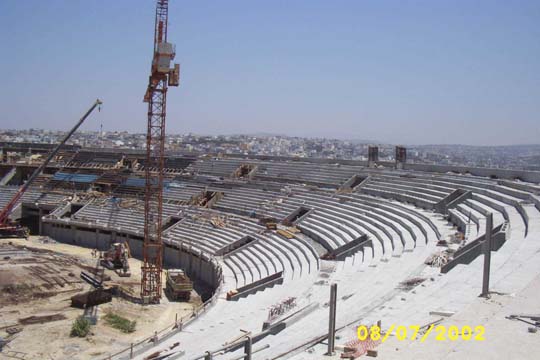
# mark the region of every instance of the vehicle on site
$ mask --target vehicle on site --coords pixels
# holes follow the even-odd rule
[[[0,238],[17,237],[23,237],[27,238],[29,235],[28,229],[17,222],[13,221],[9,217],[24,194],[37,177],[38,177],[49,163],[55,156],[61,148],[86,119],[94,109],[103,103],[98,99],[76,124],[62,139],[50,153],[41,165],[37,168],[34,171],[28,179],[19,189],[8,203],[3,208],[0,213]]]
[[[182,269],[172,269],[167,271],[166,280],[166,285],[165,292],[170,300],[179,301],[190,301],[191,292],[193,289],[193,283],[185,273]]]
[[[128,260],[130,256],[130,250],[127,242],[122,243],[113,243],[110,249],[101,253],[101,265],[111,270],[118,270],[117,273],[119,276],[123,276],[127,277],[131,276],[129,262]]]

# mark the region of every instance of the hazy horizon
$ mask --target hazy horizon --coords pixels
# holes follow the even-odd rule
[[[169,41],[176,44],[177,54],[175,61],[181,63],[181,87],[169,89],[167,132],[204,134],[273,133],[290,136],[347,139],[372,139],[381,143],[410,145],[451,144],[476,145],[536,145],[540,136],[540,3],[533,1],[506,2],[500,1],[414,1],[405,3],[397,1],[277,1],[269,3],[244,1],[212,2],[207,1],[183,2],[171,0],[170,6]],[[28,129],[35,128],[68,129],[98,96],[104,101],[102,112],[84,125],[82,129],[115,131],[144,132],[146,125],[146,105],[141,101],[146,88],[152,52],[154,1],[133,0],[80,2],[52,0],[47,2],[26,0],[0,2],[0,40],[5,51],[0,63],[3,85],[0,91],[0,128]]]

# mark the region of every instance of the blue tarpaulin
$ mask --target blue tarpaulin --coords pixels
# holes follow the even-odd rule
[[[145,185],[145,179],[143,178],[129,178],[124,181],[123,185],[127,186],[140,187],[144,187]],[[168,187],[170,181],[164,181],[164,187]],[[155,180],[157,183],[157,179],[152,179]]]
[[[58,172],[53,175],[53,180],[59,181],[72,182],[87,183],[91,183],[98,179],[98,175],[90,174],[78,174],[68,173]]]

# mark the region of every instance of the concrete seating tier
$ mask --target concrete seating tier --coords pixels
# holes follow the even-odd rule
[[[186,170],[193,173],[205,174],[227,178],[242,164],[249,163],[257,166],[258,168],[253,179],[297,183],[304,183],[315,184],[337,188],[351,177],[359,172],[360,168],[352,166],[328,164],[317,164],[302,162],[280,162],[253,160],[231,159],[202,160],[192,163]]]
[[[195,196],[199,195],[204,190],[204,186],[181,183],[182,187],[172,186],[170,184],[165,188],[163,192],[163,197],[165,201],[175,202],[179,203],[184,202],[188,202]]]
[[[420,181],[416,178],[401,177],[395,176],[371,176],[369,180],[369,184],[376,184],[383,185],[387,187],[393,187],[414,193],[419,193],[427,195],[429,200],[435,201],[439,201],[448,195],[454,190],[453,188],[431,184]]]
[[[182,219],[164,232],[164,236],[173,241],[183,243],[200,249],[208,253],[213,254],[219,249],[244,237],[250,234],[259,232],[263,229],[257,224],[234,217],[230,217],[224,220],[225,224],[223,227],[214,227],[211,223],[207,213],[203,216],[201,212],[185,208],[177,215]],[[216,212],[215,215],[220,215]]]
[[[354,175],[359,172],[359,168],[351,166],[326,164],[317,164],[297,162],[265,162],[258,164],[258,169],[255,175],[256,179],[298,183],[318,184],[335,188],[341,185]]]
[[[297,239],[286,240],[275,234],[271,233],[265,234],[253,234],[255,241],[248,244],[233,251],[225,256],[223,262],[238,276],[235,276],[236,282],[235,286],[238,287],[244,286],[276,273],[283,271],[284,280],[290,280],[313,272],[318,269],[318,259],[305,242]]]
[[[214,191],[220,191],[224,193],[224,196],[212,207],[214,208],[244,215],[248,215],[254,212],[261,215],[268,213],[275,216],[272,210],[276,209],[276,206],[282,195],[281,193],[273,191],[267,191],[245,187],[241,188],[227,189],[216,187],[210,187],[209,190]],[[282,211],[279,217],[285,216],[286,212]]]
[[[61,205],[59,204],[68,196],[64,195],[46,192],[30,187],[20,200],[16,206],[17,206],[21,203],[34,204],[43,204],[51,206]],[[9,203],[14,195],[19,190],[19,186],[0,186],[0,208],[2,208]]]
[[[233,173],[241,164],[246,163],[250,163],[253,161],[243,161],[239,159],[221,159],[217,160],[213,159],[214,160],[201,160],[191,163],[186,169],[186,171],[197,174],[206,174],[225,178],[229,178]]]
[[[420,192],[416,191],[411,191],[398,188],[397,187],[388,185],[388,186],[375,183],[369,183],[361,188],[361,192],[371,195],[375,196],[379,196],[384,198],[388,198],[395,199],[402,202],[409,202],[425,208],[431,208],[438,202],[438,198],[424,194]]]
[[[384,256],[399,255],[405,250],[415,248],[417,239],[424,237],[426,242],[429,226],[423,225],[423,219],[414,219],[414,215],[401,209],[396,209],[396,205],[389,205],[388,201],[382,201],[386,205],[374,206],[374,202],[382,202],[369,197],[367,202],[365,197],[354,195],[344,195],[336,196],[333,192],[311,191],[303,187],[291,187],[287,197],[276,192],[270,194],[280,201],[273,201],[273,213],[281,218],[301,206],[314,209],[297,223],[298,228],[319,242],[328,250],[336,249],[365,234],[376,240],[373,244],[373,254],[377,259]],[[267,194],[262,196],[252,189],[248,190],[236,190],[229,198],[242,202],[246,199],[244,204],[249,202],[250,206],[238,209],[231,204],[223,204],[223,199],[218,202],[216,207],[221,207],[225,211],[232,209],[245,213],[247,208],[254,208],[267,200]],[[228,198],[226,191],[224,199]]]
[[[321,244],[329,251],[336,249],[350,242],[364,234],[375,240],[372,251],[375,258],[380,258],[386,256],[399,256],[404,250],[411,250],[416,246],[417,240],[421,239],[425,244],[429,231],[435,240],[440,236],[430,230],[435,225],[426,223],[424,219],[418,218],[413,210],[406,211],[395,204],[356,194],[344,195],[337,195],[333,192],[325,191],[313,191],[308,188],[300,186],[289,186],[288,195],[283,192],[265,192],[259,189],[238,188],[233,190],[229,189],[224,190],[225,196],[215,205],[215,209],[246,215],[253,212],[258,216],[274,216],[278,219],[282,219],[301,206],[314,210],[297,223],[298,228]]]
[[[72,219],[79,221],[95,224],[106,227],[112,230],[137,234],[141,234],[144,227],[144,205],[141,201],[138,204],[126,206],[122,205],[122,199],[119,204],[111,199],[91,202],[72,215]],[[173,205],[163,204],[163,218],[165,223],[168,217],[177,214],[179,209]]]
[[[414,312],[427,312],[439,306],[453,309],[466,295],[461,290],[472,282],[463,276],[450,293],[438,283],[448,275],[435,276],[439,270],[424,265],[425,258],[442,249],[436,245],[437,240],[448,238],[454,231],[435,205],[458,189],[468,190],[465,195],[447,209],[450,219],[464,230],[469,241],[483,235],[486,215],[493,213],[494,225],[510,223],[516,230],[500,250],[493,254],[493,269],[495,276],[506,279],[499,269],[509,264],[517,268],[534,265],[534,261],[516,261],[513,265],[506,260],[519,250],[533,256],[528,247],[536,243],[533,236],[525,242],[522,231],[527,221],[532,221],[532,234],[537,235],[539,214],[531,192],[525,188],[488,179],[448,174],[432,175],[415,172],[362,169],[356,167],[295,163],[274,163],[266,161],[249,161],[257,165],[255,178],[245,182],[226,181],[206,187],[209,191],[221,191],[225,195],[210,209],[168,204],[167,213],[177,220],[164,231],[164,239],[169,243],[190,247],[222,262],[225,276],[223,291],[250,285],[282,271],[286,286],[275,286],[234,302],[226,302],[222,295],[213,309],[193,323],[188,331],[180,332],[161,343],[162,347],[181,342],[188,358],[197,358],[206,350],[216,348],[232,338],[231,329],[257,332],[270,307],[293,295],[305,305],[316,302],[320,305],[279,334],[265,339],[270,345],[265,354],[269,358],[283,354],[321,334],[317,326],[327,320],[327,309],[323,306],[328,300],[328,283],[340,283],[339,309],[349,309],[338,314],[338,324],[369,316],[377,320],[371,313],[387,314],[401,307],[414,306]],[[289,239],[258,224],[256,218],[274,215],[278,220],[293,218],[295,212],[303,214],[292,223],[303,232]],[[203,173],[227,177],[245,160],[213,160],[198,162],[191,167]],[[339,262],[317,259],[325,251],[342,248],[367,235],[371,245]],[[434,278],[415,290],[424,295],[423,302],[415,301],[414,292],[400,293],[400,282],[417,276]],[[89,204],[75,214],[74,218],[84,215],[106,223],[110,205]],[[339,184],[355,175],[372,177],[352,192],[335,191]],[[141,220],[140,209],[126,209],[122,219],[118,214],[111,215],[112,223],[133,227],[132,223],[124,224],[125,218]],[[269,192],[261,189],[271,181],[283,187],[282,192],[277,185]],[[189,193],[182,188],[171,198],[184,199]],[[204,333],[211,325],[213,342],[207,341],[208,332]],[[230,352],[226,358],[236,358],[238,354]],[[452,271],[460,271],[466,266],[462,264]],[[309,186],[298,186],[304,179]],[[107,208],[98,214],[92,213],[101,208]],[[433,283],[440,294],[433,293]],[[477,280],[473,296],[477,296]],[[252,213],[256,219],[246,217]],[[428,211],[416,207],[427,207]]]
[[[525,233],[527,233],[529,220],[523,204],[534,200],[534,196],[529,193],[523,188],[516,188],[517,185],[507,186],[514,182],[499,182],[489,179],[445,174],[441,175],[429,175],[418,173],[409,176],[389,175],[378,175],[371,172],[370,180],[361,187],[361,192],[375,196],[394,199],[404,202],[410,202],[422,207],[431,208],[447,194],[457,188],[471,191],[476,198],[480,197],[483,204],[493,208],[493,212],[500,212],[504,214],[503,208],[509,206],[515,208],[521,216],[525,226]]]
[[[71,160],[68,165],[70,167],[75,167],[92,168],[96,167],[101,168],[112,168],[116,164],[122,159],[122,153],[108,153],[102,152],[82,151],[78,151],[75,155]]]

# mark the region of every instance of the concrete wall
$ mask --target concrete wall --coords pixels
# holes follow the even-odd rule
[[[112,243],[126,241],[129,245],[133,257],[142,259],[143,242],[142,238],[131,234],[114,232],[69,224],[64,224],[52,222],[44,222],[43,227],[43,234],[48,236],[60,242],[71,244],[92,249],[96,248],[100,250],[104,250],[109,249]],[[210,256],[195,249],[191,249],[184,244],[170,243],[164,243],[164,250],[163,259],[165,268],[179,268],[184,269],[190,278],[203,283],[215,291],[219,286],[222,280],[222,272],[221,267],[215,259]]]

